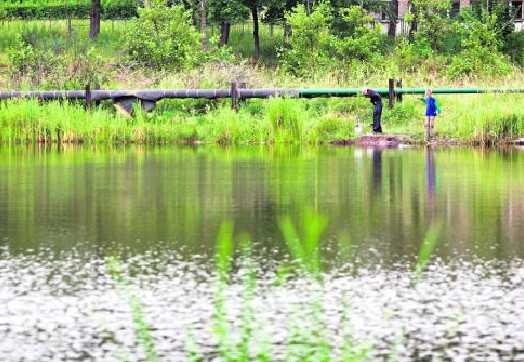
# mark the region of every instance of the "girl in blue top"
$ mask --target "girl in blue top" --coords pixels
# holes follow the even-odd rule
[[[431,89],[427,89],[425,93],[425,97],[420,99],[426,104],[425,119],[425,140],[427,141],[434,137],[434,126],[435,116],[442,114],[442,110],[436,99],[433,97]]]

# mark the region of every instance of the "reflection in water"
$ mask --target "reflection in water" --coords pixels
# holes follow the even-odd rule
[[[435,193],[436,189],[436,176],[435,165],[434,152],[432,148],[426,147],[425,151],[426,171],[426,198],[428,206],[429,218],[432,222],[436,213],[436,197]]]
[[[372,150],[372,181],[374,188],[373,193],[381,194],[382,185],[382,150],[379,148]]]
[[[374,248],[386,263],[414,255],[431,222],[438,219],[444,222],[438,253],[442,256],[459,254],[465,256],[473,254],[489,258],[504,258],[524,254],[518,239],[524,227],[524,155],[517,151],[507,151],[503,156],[498,150],[484,151],[466,149],[444,150],[421,149],[403,150],[357,150],[349,148],[287,148],[243,147],[232,149],[209,147],[126,147],[111,149],[89,148],[38,149],[15,147],[0,149],[0,242],[15,254],[43,248],[58,252],[75,248],[87,253],[132,255],[151,248],[180,250],[189,257],[196,254],[209,257],[213,254],[216,234],[222,222],[227,219],[233,220],[237,232],[250,234],[258,249],[275,250],[278,257],[284,248],[277,220],[283,215],[289,215],[295,223],[300,223],[304,205],[310,205],[330,218],[325,240],[326,258],[332,258],[338,247],[337,239],[340,234],[350,235],[354,248],[362,250]],[[440,178],[437,191],[436,169]]]

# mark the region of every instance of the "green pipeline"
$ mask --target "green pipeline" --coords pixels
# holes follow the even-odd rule
[[[302,98],[329,97],[353,97],[362,95],[362,90],[354,88],[348,88],[344,89],[306,89],[298,90],[299,97]],[[433,88],[432,90],[433,94],[469,94],[492,93],[524,93],[524,88]],[[394,94],[411,95],[424,95],[426,89],[420,88],[394,88]],[[389,89],[374,89],[384,96],[389,94]]]

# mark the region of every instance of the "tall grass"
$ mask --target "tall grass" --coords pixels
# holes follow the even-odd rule
[[[279,224],[286,246],[296,268],[293,273],[303,278],[309,278],[317,287],[310,290],[309,299],[292,312],[288,329],[288,339],[285,346],[284,359],[288,361],[363,361],[372,360],[372,343],[355,341],[349,328],[350,306],[345,299],[344,315],[342,319],[343,327],[343,345],[333,348],[327,333],[328,328],[323,319],[324,309],[322,301],[323,280],[320,253],[322,236],[328,222],[327,218],[313,209],[305,207],[300,222],[295,225],[287,215],[280,218]],[[231,281],[232,265],[235,250],[234,229],[232,222],[227,222],[222,225],[217,239],[216,266],[219,277],[215,302],[215,333],[218,338],[221,355],[224,361],[249,361],[254,360],[265,361],[274,360],[274,356],[266,341],[259,341],[253,333],[253,325],[261,328],[251,306],[252,297],[257,293],[254,267],[250,259],[250,245],[248,241],[241,244],[242,254],[246,258],[241,269],[245,268],[243,285],[244,289],[243,311],[240,316],[242,320],[240,331],[235,331],[228,321],[225,305],[225,290]],[[426,266],[433,254],[442,224],[437,222],[432,224],[421,246],[414,269],[414,283],[418,282]],[[259,342],[263,344],[262,353],[254,355],[249,346]],[[393,348],[388,360],[395,360],[398,353],[397,349]],[[236,341],[231,337],[237,332],[241,335]]]
[[[96,54],[106,58],[108,63],[124,61],[125,55],[122,48],[122,40],[125,34],[127,26],[127,21],[101,21],[101,32],[96,41],[89,40],[89,20],[81,19],[70,20],[35,20],[31,21],[15,20],[5,21],[0,23],[0,60],[5,60],[7,50],[12,47],[17,45],[17,36],[19,36],[28,43],[40,49],[51,50],[55,52],[65,53],[73,57],[75,53],[85,51],[86,47],[94,47],[96,50]]]
[[[115,112],[109,103],[101,107],[86,111],[81,103],[55,102],[42,103],[35,100],[14,100],[0,103],[0,142],[5,143],[149,143],[181,142],[186,143],[203,142],[225,144],[248,143],[293,143],[300,142],[319,143],[351,137],[354,123],[349,115],[329,113],[322,115],[307,109],[306,104],[302,101],[278,99],[255,102],[255,107],[250,106],[244,107],[237,113],[231,112],[228,102],[219,102],[203,112],[181,111],[173,100],[174,107],[165,107],[149,115],[137,108],[134,118],[127,118]]]
[[[354,127],[358,121],[366,131],[371,119],[371,107],[360,98],[350,99],[329,99],[307,100],[286,99],[248,100],[242,103],[237,114],[231,110],[228,101],[189,101],[166,100],[160,103],[156,111],[148,115],[137,108],[134,118],[127,118],[115,112],[110,102],[86,112],[82,103],[68,102],[39,102],[35,100],[13,100],[0,103],[0,143],[160,143],[171,142],[192,143],[199,142],[225,144],[260,143],[289,144],[293,143],[316,144],[349,139],[355,137]],[[524,95],[509,95],[488,94],[469,96],[439,96],[439,102],[443,105],[444,115],[436,118],[436,134],[438,139],[482,143],[506,142],[524,135],[524,109],[518,106],[524,99]],[[408,135],[414,140],[422,140],[424,104],[413,98],[408,98],[402,103],[398,103],[393,110],[384,109],[383,128],[386,133]]]
[[[371,361],[373,354],[373,343],[356,340],[350,327],[351,313],[351,306],[348,300],[344,298],[341,335],[343,344],[335,346],[330,339],[329,328],[326,324],[323,300],[324,288],[323,273],[320,254],[323,234],[328,223],[328,218],[311,208],[304,207],[300,221],[296,224],[287,216],[280,217],[279,226],[293,265],[292,273],[297,278],[309,280],[308,296],[291,310],[287,324],[281,327],[287,329],[287,339],[278,352],[273,350],[269,341],[264,334],[266,323],[258,318],[254,306],[254,301],[259,291],[255,262],[252,255],[250,238],[246,235],[235,236],[235,225],[230,221],[225,221],[221,226],[216,240],[215,259],[216,289],[214,297],[213,328],[212,333],[218,343],[216,347],[222,361],[271,361],[283,357],[287,361]],[[110,257],[107,261],[109,272],[119,287],[124,291],[130,305],[138,343],[144,349],[147,361],[158,361],[154,339],[144,314],[141,302],[131,291],[128,282],[122,272],[119,261]],[[414,282],[418,281],[434,251],[441,224],[436,222],[430,228],[421,246],[415,267]],[[240,312],[234,317],[228,314],[228,290],[233,285],[242,289]],[[201,361],[205,359],[194,342],[194,332],[188,331],[190,342],[186,350],[188,359],[194,361]],[[398,351],[393,347],[389,360],[394,360]],[[275,288],[287,287],[285,284],[273,284]]]
[[[115,282],[123,289],[128,301],[130,307],[134,325],[136,330],[136,334],[139,345],[143,348],[148,362],[158,362],[159,360],[156,350],[155,343],[151,333],[151,329],[146,320],[141,301],[130,290],[128,281],[124,277],[120,269],[120,262],[115,258],[108,258],[107,263],[108,269]]]
[[[524,94],[483,94],[479,95],[436,95],[443,108],[444,115],[436,117],[435,126],[437,139],[446,140],[455,140],[481,144],[504,142],[524,135],[524,108],[517,106],[524,101]],[[423,133],[424,111],[424,104],[413,97],[411,98],[405,97],[404,103],[396,104],[394,110],[384,110],[384,124],[383,129],[388,133],[407,134],[417,140],[422,139]]]
[[[436,128],[437,133],[450,137],[468,140],[481,143],[489,143],[503,140],[507,138],[513,138],[524,135],[524,108],[518,105],[524,101],[524,95],[498,94],[486,94],[482,95],[461,97],[460,99],[452,98],[446,104],[450,114],[449,116],[437,117]]]
[[[442,226],[442,222],[434,222],[430,227],[420,247],[415,266],[414,271],[414,285],[418,282],[422,275],[425,270],[427,264],[434,252],[436,245]]]

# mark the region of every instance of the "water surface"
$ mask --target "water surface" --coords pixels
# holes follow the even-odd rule
[[[235,235],[249,234],[259,280],[254,306],[276,359],[282,359],[289,344],[292,317],[317,295],[325,308],[325,327],[334,352],[344,343],[345,317],[350,310],[352,339],[370,347],[370,358],[429,359],[436,357],[448,359],[476,356],[474,360],[524,360],[524,284],[523,258],[524,206],[524,152],[516,149],[368,149],[329,147],[307,148],[252,146],[229,148],[209,147],[28,147],[0,147],[0,351],[0,360],[138,360],[145,357],[135,335],[126,295],[107,272],[106,257],[118,257],[134,291],[142,300],[162,360],[186,360],[188,336],[195,335],[195,343],[205,359],[217,358],[217,340],[212,331],[213,300],[216,296],[215,247],[218,230],[226,219],[235,224]],[[303,225],[304,215],[311,210],[327,217],[330,223],[321,238],[322,286],[297,276],[282,285],[275,285],[276,271],[290,259],[278,222],[288,215],[297,226]],[[422,241],[432,223],[443,223],[430,269],[414,287],[411,270]],[[242,267],[236,266],[238,276],[228,288],[229,317],[234,324],[242,308]]]

